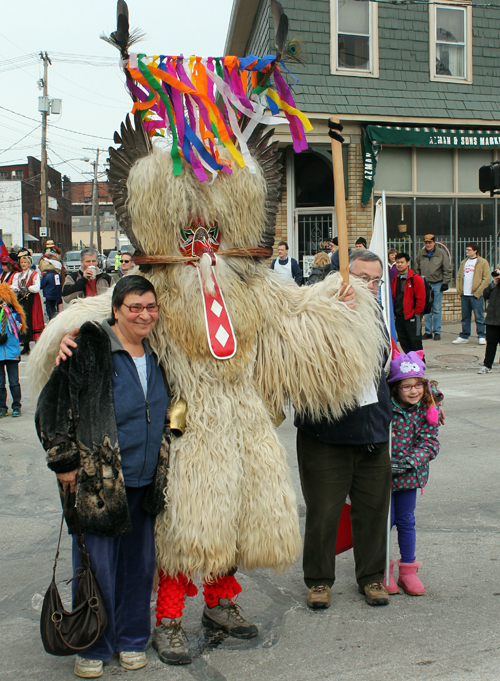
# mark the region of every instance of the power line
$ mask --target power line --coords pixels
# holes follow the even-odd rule
[[[38,124],[37,126],[19,140],[13,144],[9,147],[0,152],[0,156],[1,155],[15,146],[24,139],[30,135],[34,132],[39,128],[41,127],[41,124]]]
[[[49,127],[53,130],[61,130],[75,134],[88,137],[109,141],[112,137],[105,137],[93,135],[89,133],[84,133],[69,129],[63,128],[59,126],[53,124],[49,124]],[[37,120],[2,106],[0,106],[0,109],[21,117],[26,119],[30,121],[36,122]],[[64,137],[64,139],[70,139],[65,137]]]

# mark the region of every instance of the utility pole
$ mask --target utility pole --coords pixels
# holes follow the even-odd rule
[[[96,152],[96,160],[92,164],[94,168],[93,179],[92,210],[92,216],[90,234],[90,246],[93,246],[93,233],[95,227],[97,242],[97,249],[100,254],[102,252],[101,245],[100,219],[99,208],[99,194],[98,173],[100,149],[88,148],[84,148],[87,150]]]
[[[40,232],[47,237],[48,233],[48,200],[47,177],[47,119],[50,109],[50,105],[48,97],[48,67],[51,62],[47,53],[40,52],[40,57],[44,63],[44,71],[43,80],[41,84],[43,88],[43,97],[39,99],[39,109],[42,115],[42,129],[41,152],[41,177],[40,192],[41,214]]]

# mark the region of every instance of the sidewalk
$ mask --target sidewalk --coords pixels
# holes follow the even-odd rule
[[[472,323],[472,333],[468,344],[459,344],[455,345],[451,342],[457,338],[461,330],[461,322],[443,322],[441,333],[441,341],[427,340],[423,341],[426,363],[430,369],[463,369],[476,370],[482,365],[485,351],[485,346],[479,345],[475,329],[475,322]],[[493,369],[498,371],[498,363],[495,362]]]

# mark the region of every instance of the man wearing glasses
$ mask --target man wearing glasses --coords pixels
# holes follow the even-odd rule
[[[395,322],[398,340],[405,354],[411,351],[423,350],[421,316],[424,310],[426,298],[425,284],[422,277],[409,268],[410,256],[406,253],[397,253],[396,258],[396,266],[399,274],[392,281],[391,288],[393,299]]]
[[[306,506],[306,519],[303,560],[304,580],[308,588],[307,605],[316,610],[330,607],[330,591],[335,579],[335,554],[338,524],[348,494],[351,501],[351,517],[356,577],[359,592],[363,594],[367,603],[374,606],[387,605],[390,599],[383,583],[385,563],[387,528],[391,481],[391,470],[388,445],[392,408],[384,368],[390,352],[389,338],[380,339],[387,346],[386,356],[380,367],[378,383],[366,386],[357,406],[337,420],[327,417],[317,422],[307,417],[296,417],[298,462],[302,489]],[[382,281],[382,262],[378,256],[367,250],[356,250],[350,258],[350,274],[364,282],[376,298]]]

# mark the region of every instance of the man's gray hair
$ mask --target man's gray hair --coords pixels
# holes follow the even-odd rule
[[[81,254],[81,262],[83,262],[84,257],[87,256],[98,256],[98,250],[92,247],[87,247],[82,249]]]
[[[364,262],[372,262],[377,261],[380,265],[383,270],[383,264],[381,258],[376,254],[368,250],[356,250],[350,255],[349,260],[349,269],[354,261],[359,259]]]

